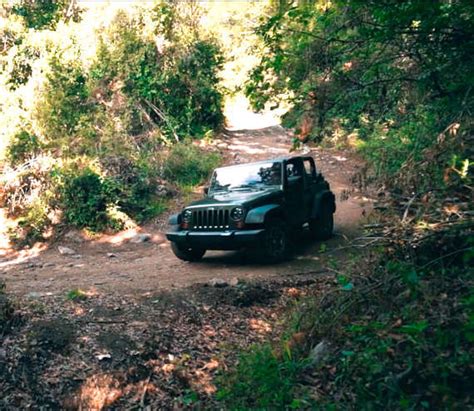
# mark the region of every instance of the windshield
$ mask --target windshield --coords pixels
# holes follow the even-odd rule
[[[270,162],[268,163],[251,164],[244,166],[238,166],[222,168],[215,171],[211,179],[210,192],[237,190],[244,190],[261,189],[270,186],[279,186],[282,182],[281,162]]]

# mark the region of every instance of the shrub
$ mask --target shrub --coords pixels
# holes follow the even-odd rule
[[[219,164],[220,157],[218,154],[206,152],[191,144],[180,143],[173,146],[166,158],[163,165],[163,176],[170,181],[176,182],[181,185],[196,185],[209,176],[210,172]]]
[[[103,178],[90,168],[86,168],[77,174],[69,173],[65,175],[65,180],[63,188],[62,203],[64,210],[64,214],[67,222],[77,227],[86,227],[96,231],[105,228],[107,221],[107,205],[111,201],[111,197]]]
[[[289,408],[296,409],[301,408],[306,401],[296,398],[298,395],[294,388],[298,374],[304,366],[303,361],[293,359],[288,351],[281,359],[276,356],[270,345],[263,345],[254,347],[246,353],[240,356],[237,368],[231,373],[221,377],[218,381],[220,388],[216,397],[221,400],[231,409],[243,410],[248,409],[285,409]]]
[[[20,164],[24,162],[28,159],[40,153],[41,144],[38,137],[23,130],[14,135],[9,144],[7,148],[7,160],[14,166]]]

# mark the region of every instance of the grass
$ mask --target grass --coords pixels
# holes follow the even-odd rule
[[[87,299],[88,297],[87,293],[80,289],[76,288],[76,289],[69,290],[66,296],[67,299],[71,301],[82,301]]]

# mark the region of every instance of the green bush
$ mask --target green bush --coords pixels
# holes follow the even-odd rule
[[[292,359],[291,355],[284,354],[283,358],[277,358],[270,345],[253,346],[247,353],[240,355],[237,367],[234,371],[219,378],[218,383],[219,389],[217,396],[229,409],[236,410],[259,409],[301,409],[304,405],[308,405],[307,401],[303,399],[303,395],[298,395],[295,386],[298,375],[305,365],[303,361]]]
[[[76,174],[69,173],[65,175],[62,197],[62,205],[64,209],[64,215],[67,222],[79,228],[86,227],[95,230],[103,229],[107,224],[107,207],[112,199],[103,178],[90,168],[87,168]]]
[[[182,185],[194,185],[198,184],[208,177],[213,169],[218,166],[221,157],[215,153],[209,153],[191,144],[181,143],[173,146],[164,161],[163,168],[163,174],[164,178]]]
[[[30,158],[40,153],[41,148],[41,144],[38,137],[25,131],[21,131],[14,135],[9,144],[7,148],[7,158],[11,165],[15,166],[24,162]]]
[[[160,50],[156,47],[155,40],[143,37],[141,33],[144,29],[142,20],[130,18],[124,12],[118,13],[109,29],[101,38],[96,61],[91,70],[93,82],[96,86],[111,88],[119,83],[124,85],[120,90],[130,99],[132,110],[136,110],[136,117],[142,120],[132,122],[134,127],[129,127],[129,132],[137,134],[149,128],[158,126],[165,136],[172,137],[176,134],[181,137],[200,136],[209,130],[215,129],[221,126],[224,118],[222,113],[223,97],[219,84],[218,72],[222,67],[223,59],[219,48],[212,39],[182,38],[176,33],[167,32],[166,36],[173,39],[173,45]],[[172,6],[166,6],[167,12],[173,14]]]
[[[108,181],[109,189],[117,199],[117,205],[122,212],[139,222],[145,221],[159,214],[165,210],[167,198],[158,195],[159,175],[159,161],[153,157],[148,157],[135,161],[122,157],[118,157],[104,160],[104,166],[113,172]]]

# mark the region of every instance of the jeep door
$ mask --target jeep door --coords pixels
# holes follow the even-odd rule
[[[289,159],[285,164],[285,198],[287,221],[293,226],[301,225],[305,222],[308,211],[304,199],[304,168],[301,158]]]

